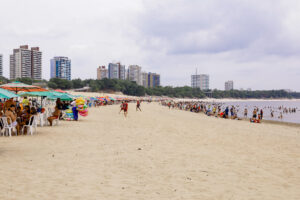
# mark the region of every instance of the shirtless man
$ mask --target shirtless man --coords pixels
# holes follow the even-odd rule
[[[13,98],[11,98],[7,100],[4,104],[4,112],[10,108],[12,104],[13,105],[16,107],[16,102],[13,101]]]

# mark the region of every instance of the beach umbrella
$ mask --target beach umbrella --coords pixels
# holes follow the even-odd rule
[[[64,101],[72,101],[74,97],[75,96],[66,93],[62,93],[54,91],[50,91],[50,94],[52,94],[47,97],[50,99],[57,99],[59,98]]]
[[[46,91],[42,92],[25,92],[19,95],[22,96],[30,96],[35,97],[33,96],[38,97],[47,97],[49,99],[57,99],[59,98],[64,101],[69,101],[73,100],[73,96],[70,95],[65,93],[61,93],[53,91]]]
[[[109,97],[110,100],[115,101],[115,99],[111,97]]]
[[[25,84],[20,82],[15,81],[17,82],[15,82],[9,83],[1,85],[0,84],[0,88],[6,89],[7,90],[14,91],[16,94],[21,91],[28,92],[36,92],[49,91],[47,90],[37,86]]]
[[[19,97],[19,95],[13,93],[13,92],[0,88],[0,98],[4,98],[7,99],[12,98]]]
[[[54,91],[62,93],[67,93],[67,92],[60,89],[58,89],[54,90]]]
[[[52,95],[52,93],[48,91],[43,91],[41,92],[24,92],[20,94],[20,96],[25,97],[25,96],[38,97],[47,97]]]

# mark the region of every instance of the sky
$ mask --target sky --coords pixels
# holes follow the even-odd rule
[[[107,66],[109,62],[120,62],[126,65],[140,65],[144,71],[160,73],[162,86],[180,86],[191,85],[191,75],[197,72],[210,75],[210,89],[224,89],[224,81],[233,80],[235,89],[245,89],[249,88],[253,90],[288,89],[300,92],[300,0],[294,0],[126,0],[23,0],[0,0],[0,52],[4,57],[4,76],[9,77],[9,56],[13,50],[21,45],[39,46],[43,54],[43,79],[50,79],[50,59],[56,56],[68,56],[72,61],[72,78],[96,78],[96,68],[101,65]]]

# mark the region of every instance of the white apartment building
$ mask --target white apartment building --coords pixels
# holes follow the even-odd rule
[[[136,82],[139,85],[143,85],[142,78],[142,76],[141,67],[137,65],[130,65],[128,68],[128,80]]]
[[[43,77],[41,77],[42,59],[42,52],[40,52],[38,47],[34,47],[30,50],[27,45],[22,45],[24,46],[20,46],[20,48],[16,49],[13,50],[13,54],[11,55],[10,56],[10,79],[23,78],[27,77],[30,78],[39,80]]]
[[[31,61],[32,65],[31,74],[31,78],[35,80],[41,80],[42,78],[42,52],[39,51],[39,47],[32,47],[31,50]]]
[[[110,63],[109,62],[108,69],[108,75],[109,79],[119,79],[119,66],[118,64]]]
[[[225,82],[225,91],[229,91],[234,89],[234,84],[232,80]]]
[[[148,88],[148,79],[149,81],[148,77],[148,73],[146,72],[142,72],[141,75],[142,73],[141,77],[142,75],[142,86],[146,88]]]
[[[191,87],[194,88],[200,88],[202,90],[209,90],[209,75],[205,74],[198,74],[200,75],[195,74],[197,75],[192,75],[191,78]]]
[[[121,65],[120,63],[109,63],[108,68],[108,78],[111,79],[117,79],[126,80],[126,74],[125,65]]]
[[[124,80],[126,80],[126,72],[125,65],[120,65],[119,63],[119,79]]]

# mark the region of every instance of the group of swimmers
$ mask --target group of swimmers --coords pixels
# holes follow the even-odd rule
[[[238,113],[242,113],[240,111],[240,106],[238,105],[233,105],[229,106],[223,103],[213,102],[205,102],[201,101],[195,102],[183,101],[179,102],[171,101],[162,101],[161,104],[168,107],[169,109],[173,108],[174,109],[184,110],[199,113],[197,112],[202,112],[209,116],[213,116],[217,117],[235,119],[242,119],[242,114],[244,119],[250,119],[250,122],[260,123],[261,121],[264,117],[264,111],[267,109],[259,109],[258,107],[254,107],[252,111],[252,115],[249,117],[248,109],[247,105],[244,109],[244,113],[241,114],[239,118]],[[287,108],[282,106],[277,109],[284,111],[278,116],[279,120],[283,118],[283,113],[296,113],[297,109],[298,108]],[[270,110],[270,116],[274,118],[274,110]]]

